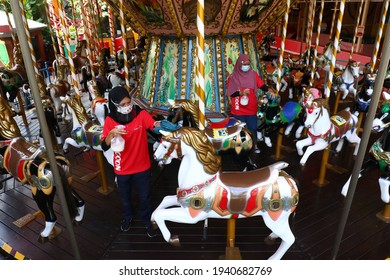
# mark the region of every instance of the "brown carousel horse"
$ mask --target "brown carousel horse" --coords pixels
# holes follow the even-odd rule
[[[20,89],[27,81],[26,71],[25,71],[19,45],[17,43],[14,48],[14,54],[13,52],[14,60],[14,65],[12,68],[8,69],[4,67],[0,67],[0,87],[2,92],[2,96],[11,103],[11,107],[14,103]],[[8,92],[8,97],[7,95]]]
[[[48,83],[47,90],[49,94],[49,95],[52,99],[57,113],[62,113],[64,119],[66,111],[63,109],[62,104],[60,97],[64,97],[70,90],[71,86],[67,80],[67,76],[66,73],[68,68],[68,64],[67,60],[63,57],[62,56],[58,56],[57,58],[56,77],[55,81],[49,84]]]
[[[29,184],[32,192],[32,196],[38,207],[45,217],[45,227],[40,234],[40,238],[48,238],[54,227],[57,219],[53,206],[56,190],[55,182],[46,151],[45,149],[30,142],[23,138],[17,125],[13,117],[9,106],[5,100],[0,97],[0,109],[2,113],[0,116],[0,154],[2,166],[2,171],[12,175],[15,179],[24,184]],[[71,217],[78,222],[82,220],[84,213],[85,204],[82,198],[72,189],[71,184],[72,178],[69,161],[62,155],[56,153],[56,164],[58,165],[61,177],[61,181],[64,188],[65,195]]]

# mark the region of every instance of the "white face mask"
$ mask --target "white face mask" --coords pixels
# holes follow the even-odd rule
[[[133,105],[134,104],[130,104],[130,105],[123,107],[118,107],[117,111],[122,114],[128,114],[132,111]]]
[[[241,68],[241,70],[245,72],[249,71],[250,67],[250,65],[242,65]]]

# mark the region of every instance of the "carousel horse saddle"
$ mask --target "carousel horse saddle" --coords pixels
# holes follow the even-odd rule
[[[336,134],[337,136],[342,135],[343,135],[349,130],[357,126],[357,123],[352,122],[352,128],[351,125],[351,119],[353,120],[351,116],[351,114],[349,110],[344,110],[339,112],[338,111],[337,115],[333,115],[331,118],[331,121],[333,124],[337,129]]]
[[[237,119],[229,117],[226,118],[220,121],[213,121],[209,120],[208,128],[214,129],[230,127],[236,125],[238,121]]]
[[[252,196],[252,191],[266,186],[275,182],[279,175],[279,171],[289,165],[284,162],[278,162],[274,164],[260,169],[244,172],[226,172],[220,173],[219,178],[221,182],[221,186],[230,194],[230,198],[227,207],[231,213],[242,213],[245,209],[247,205],[248,200],[247,198]],[[228,195],[225,197],[229,197]]]
[[[231,136],[236,135],[240,132],[245,125],[245,123],[241,122],[237,122],[239,123],[236,123],[232,126],[225,127],[219,128],[212,128],[206,127],[205,130],[206,135],[210,138],[223,138]]]
[[[29,142],[25,139],[21,137],[17,137],[12,140],[7,149],[4,155],[3,163],[4,167],[8,172],[10,174],[22,182],[26,182],[27,178],[26,179],[25,168],[29,161],[34,159],[46,151],[42,148]]]
[[[103,128],[101,125],[97,124],[92,121],[87,121],[83,126],[85,133],[86,140],[89,145],[93,146],[97,146],[101,144],[101,136],[103,129]]]

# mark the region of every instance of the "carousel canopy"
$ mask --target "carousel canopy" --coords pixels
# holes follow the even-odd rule
[[[263,28],[267,28],[275,23],[284,13],[286,9],[286,5],[284,0],[261,0],[249,1],[227,0],[206,0],[204,10],[205,36],[251,33],[256,33],[261,32]],[[195,36],[197,32],[196,20],[197,14],[197,0],[173,0],[169,1],[157,0],[123,0],[123,10],[126,23],[130,26],[138,33],[144,35],[163,35],[183,37],[184,36]],[[105,1],[111,6],[115,12],[119,14],[120,5],[120,1],[114,0]],[[294,5],[299,0],[292,0],[290,4]]]
[[[10,29],[7,18],[6,14],[4,11],[0,11],[0,38],[8,37],[12,36],[10,34]],[[30,31],[33,31],[42,29],[48,26],[46,25],[36,21],[30,20],[28,18],[28,24]],[[12,26],[14,32],[17,33],[17,32],[13,16],[10,12],[9,14]]]

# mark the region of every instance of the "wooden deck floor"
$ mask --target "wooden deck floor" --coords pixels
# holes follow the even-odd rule
[[[226,241],[226,220],[209,219],[207,239],[203,239],[203,223],[190,225],[167,223],[172,232],[181,236],[182,248],[172,247],[165,242],[160,234],[155,238],[148,238],[140,222],[136,220],[133,228],[125,234],[119,230],[120,214],[120,205],[118,195],[114,186],[114,177],[110,165],[105,165],[109,186],[113,187],[113,191],[107,195],[98,192],[100,181],[99,176],[87,182],[81,178],[98,170],[94,151],[83,153],[72,147],[67,156],[71,162],[74,179],[73,186],[86,202],[86,211],[82,224],[73,227],[80,253],[82,259],[96,260],[143,259],[148,260],[179,259],[188,260],[217,259],[225,253]],[[299,157],[296,151],[282,151],[282,159],[291,165],[285,170],[299,181],[300,201],[295,213],[290,218],[290,224],[296,239],[294,245],[288,250],[283,259],[290,260],[324,260],[332,258],[332,252],[341,214],[345,202],[340,192],[353,167],[352,147],[346,144],[342,152],[338,155],[331,153],[329,162],[337,166],[341,166],[348,171],[342,174],[327,170],[326,178],[330,184],[320,187],[312,182],[318,178],[322,153],[313,153],[304,169],[299,164]],[[38,242],[38,236],[43,227],[43,221],[39,218],[19,229],[13,222],[29,213],[34,214],[38,209],[31,195],[29,187],[10,179],[3,182],[0,191],[0,241],[5,242],[28,258],[41,260],[74,259],[74,255],[58,198],[56,198],[55,209],[58,216],[57,226],[63,231],[58,237],[42,244]],[[390,225],[377,219],[375,214],[383,210],[384,204],[380,198],[377,171],[372,171],[359,180],[346,227],[336,259],[361,260],[380,260],[390,257]],[[265,245],[264,238],[270,233],[261,218],[249,218],[236,221],[236,245],[239,249],[244,260],[267,259],[276,249],[279,244]],[[179,162],[176,161],[162,170],[153,165],[153,205],[157,206],[164,196],[175,194]],[[275,148],[268,148],[262,142],[258,144],[262,152],[253,158],[260,167],[275,162],[274,156]],[[28,127],[23,126],[20,117],[16,117],[24,134],[31,139],[36,139],[39,126],[37,120],[30,120],[36,111],[30,109],[28,116],[30,123]],[[233,156],[223,155],[223,170],[235,170],[240,167]],[[294,140],[290,137],[284,139],[284,146],[295,147]],[[65,136],[69,135],[71,124],[61,127]],[[0,258],[13,259],[1,250]],[[378,136],[372,135],[373,139]]]

